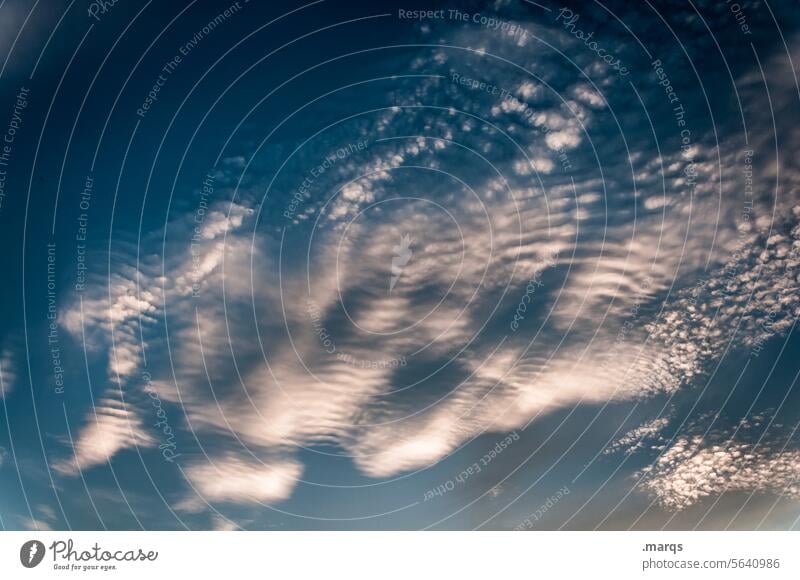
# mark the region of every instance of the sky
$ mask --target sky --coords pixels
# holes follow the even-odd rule
[[[800,527],[799,340],[796,335],[800,254],[799,112],[800,15],[789,1],[573,2],[498,0],[491,2],[210,2],[0,1],[0,408],[0,528],[8,530],[589,530],[796,529]]]

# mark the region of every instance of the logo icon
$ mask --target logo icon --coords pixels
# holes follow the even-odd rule
[[[401,239],[399,244],[393,247],[394,256],[391,265],[391,276],[389,290],[389,295],[392,292],[402,273],[404,268],[408,263],[412,257],[413,253],[410,247],[412,241],[409,235],[405,234]]]
[[[20,560],[23,566],[27,568],[33,568],[40,564],[45,555],[45,547],[43,543],[37,540],[30,540],[23,544],[20,550]]]

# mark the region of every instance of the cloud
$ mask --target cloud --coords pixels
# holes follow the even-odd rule
[[[727,245],[729,260],[709,275],[701,277],[690,286],[681,289],[667,302],[662,315],[650,323],[647,330],[653,343],[664,345],[664,360],[674,374],[690,378],[703,372],[704,364],[718,356],[729,343],[738,348],[750,350],[751,356],[757,356],[767,340],[786,334],[800,312],[800,297],[794,275],[800,262],[800,226],[797,221],[800,210],[798,206],[785,214],[776,216],[773,234],[746,232],[736,243]]]
[[[87,424],[77,433],[73,459],[56,462],[54,468],[67,475],[107,462],[116,453],[127,448],[152,446],[155,440],[145,429],[135,402],[140,399],[134,396],[124,403],[119,397],[120,390],[131,382],[144,389],[143,351],[150,346],[144,336],[151,336],[164,312],[163,301],[181,302],[184,314],[193,310],[186,299],[202,289],[209,280],[219,275],[226,251],[243,257],[239,245],[218,240],[222,235],[241,226],[246,217],[253,213],[247,208],[231,203],[226,212],[221,204],[209,209],[207,213],[185,216],[177,224],[183,229],[186,249],[190,248],[171,269],[171,277],[161,275],[162,262],[142,259],[137,267],[133,262],[134,252],[124,253],[117,258],[118,267],[107,283],[99,276],[94,277],[89,291],[79,296],[65,311],[61,321],[62,326],[77,339],[86,340],[88,350],[101,351],[107,344],[108,378],[119,386],[104,390],[104,397],[87,417]],[[192,323],[191,317],[183,315],[187,325]],[[243,277],[233,276],[233,280],[245,281]],[[150,239],[156,239],[157,231]]]
[[[660,504],[668,509],[680,511],[706,498],[729,492],[770,493],[800,500],[800,450],[786,449],[774,436],[762,437],[755,441],[742,440],[748,435],[751,428],[744,424],[736,432],[714,431],[704,436],[695,429],[693,434],[680,435],[674,442],[656,461],[653,465],[643,469],[637,476],[644,476],[642,487],[653,495]]]
[[[655,154],[646,139],[630,134],[631,157],[609,135],[614,128],[596,88],[585,79],[569,90],[566,104],[530,78],[523,82],[500,67],[478,66],[476,54],[414,60],[415,71],[445,74],[445,66],[516,91],[519,98],[502,100],[440,79],[420,82],[412,98],[355,125],[358,138],[371,139],[369,148],[340,160],[319,179],[292,218],[281,217],[298,179],[354,135],[332,131],[322,143],[299,153],[259,210],[261,223],[254,224],[255,203],[219,204],[210,208],[193,244],[192,212],[167,225],[172,243],[162,248],[163,230],[145,237],[139,265],[132,251],[121,253],[112,276],[65,312],[63,325],[76,337],[86,327],[90,346],[108,357],[108,379],[132,389],[141,388],[142,349],[147,349],[154,387],[165,401],[180,402],[187,424],[211,453],[186,454],[184,472],[193,489],[180,505],[189,512],[204,509],[205,502],[274,503],[290,497],[304,471],[296,449],[320,444],[340,446],[363,474],[380,479],[433,465],[482,432],[517,430],[543,414],[581,404],[600,404],[670,394],[697,378],[726,345],[726,330],[741,320],[736,346],[752,349],[763,332],[763,312],[770,312],[770,337],[785,333],[799,303],[791,273],[796,265],[798,211],[785,204],[776,208],[775,232],[765,234],[761,215],[751,230],[739,227],[740,202],[732,200],[730,183],[719,197],[714,149],[698,134],[692,150],[699,186],[688,194],[685,157],[679,152]],[[719,474],[734,487],[760,489],[769,469],[791,469],[793,455],[757,456],[743,465],[750,475],[736,479],[728,471],[747,454],[742,446],[722,455],[688,439],[667,458],[650,489],[676,508],[718,488],[694,489],[696,456],[704,474]],[[100,464],[122,449],[153,444],[133,409],[106,395],[98,421],[90,417],[80,433],[73,460],[58,464],[63,474]],[[515,52],[546,79],[576,74],[572,67]],[[611,446],[625,449],[664,428],[663,418],[635,429]],[[393,249],[407,236],[414,251],[392,287]],[[510,38],[479,34],[490,52],[505,54],[518,48]],[[721,152],[724,175],[738,174],[742,161],[730,150]],[[434,95],[451,99],[452,107],[416,107],[418,100]],[[597,151],[616,160],[604,165],[602,178],[593,170]],[[518,333],[509,326],[521,303],[526,310]],[[568,176],[555,150],[565,150],[574,169]],[[613,81],[602,89],[611,97],[619,85]],[[709,276],[696,279],[708,261]],[[523,301],[530,284],[537,290]],[[718,253],[706,256],[713,242]]]
[[[669,424],[669,417],[661,417],[651,420],[629,431],[624,435],[607,446],[603,451],[604,454],[610,454],[624,449],[625,454],[629,455],[644,447],[646,441],[659,435],[663,428]]]
[[[285,499],[290,495],[303,471],[302,465],[295,461],[282,461],[264,464],[244,460],[237,456],[230,455],[212,459],[209,463],[196,465],[187,469],[185,473],[194,488],[204,500],[213,501],[242,503],[255,502],[271,503]],[[195,498],[182,504],[182,508],[188,511],[201,508],[205,503],[199,498]]]
[[[214,514],[212,518],[212,529],[215,531],[231,531],[240,530],[241,528],[237,523],[230,520],[224,518],[216,514]]]
[[[16,381],[16,376],[15,367],[11,351],[5,348],[0,355],[0,399],[3,398],[12,391]]]
[[[23,518],[19,518],[22,529],[33,531],[52,531],[52,527],[46,522],[33,518],[21,517]]]
[[[627,455],[654,456],[652,463],[633,473],[638,488],[650,494],[661,507],[671,511],[681,511],[710,498],[717,497],[729,492],[770,494],[800,500],[800,453],[792,443],[794,432],[778,419],[776,409],[768,408],[758,412],[752,412],[733,423],[720,411],[708,411],[683,420],[674,435],[666,433],[674,421],[672,415],[652,419],[633,429],[607,447],[604,454],[622,451]]]
[[[52,468],[64,475],[76,475],[81,471],[108,462],[119,451],[130,448],[149,447],[156,445],[155,439],[148,434],[141,419],[131,410],[127,404],[118,398],[107,397],[98,401],[92,412],[87,415],[85,420],[86,424],[81,430],[74,444],[74,457],[55,462]]]

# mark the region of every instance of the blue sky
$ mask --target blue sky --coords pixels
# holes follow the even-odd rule
[[[86,1],[0,4],[1,130],[6,145],[0,214],[4,280],[0,305],[0,526],[13,529],[790,529],[800,519],[796,321],[800,204],[798,200],[798,17],[790,2],[574,3],[508,1],[425,4],[321,2],[264,4],[241,2],[119,2],[103,11]]]

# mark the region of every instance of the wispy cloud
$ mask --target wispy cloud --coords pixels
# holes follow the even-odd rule
[[[7,394],[11,392],[14,387],[16,380],[16,369],[11,351],[8,349],[4,349],[0,355],[0,398],[4,398]]]
[[[74,457],[56,462],[52,468],[65,475],[75,475],[81,471],[110,461],[117,452],[127,448],[148,447],[155,445],[156,441],[148,432],[139,416],[130,410],[126,404],[118,398],[107,397],[99,400],[93,409],[86,417],[84,426],[74,444]]]
[[[762,334],[763,311],[772,312],[770,334],[785,334],[796,314],[795,249],[799,244],[798,211],[788,203],[776,208],[774,222],[754,220],[753,230],[738,227],[739,206],[715,189],[719,174],[737,175],[741,164],[735,152],[723,150],[719,169],[714,163],[716,151],[699,136],[692,149],[699,186],[689,196],[681,153],[653,154],[647,140],[631,139],[629,156],[620,148],[617,164],[605,165],[603,179],[589,171],[606,141],[589,142],[589,129],[612,122],[596,87],[587,82],[571,85],[566,103],[530,80],[520,83],[483,66],[486,81],[510,88],[516,98],[497,102],[448,81],[451,68],[477,76],[473,54],[449,54],[414,61],[413,70],[437,73],[440,78],[420,82],[416,95],[446,94],[459,108],[423,107],[410,98],[358,127],[371,146],[339,162],[318,196],[303,197],[302,208],[278,224],[270,221],[289,196],[276,194],[261,206],[249,201],[213,205],[193,239],[193,212],[169,224],[173,243],[163,247],[164,231],[155,232],[115,261],[114,272],[65,312],[63,326],[108,358],[107,378],[119,388],[139,389],[146,351],[154,388],[165,401],[179,402],[185,423],[207,448],[186,456],[181,466],[191,487],[180,507],[189,511],[205,509],[205,502],[272,503],[289,498],[305,471],[296,449],[321,444],[339,445],[364,475],[381,478],[433,465],[482,432],[518,430],[541,415],[580,404],[599,404],[672,394],[699,376],[727,345],[726,329],[740,323],[734,345],[751,349]],[[721,452],[688,437],[664,454],[645,485],[669,507],[680,508],[727,485],[742,489],[777,489],[797,463],[794,451],[764,455],[739,444]],[[126,406],[108,390],[78,435],[74,457],[55,465],[65,475],[102,463],[122,449],[155,444],[134,405]],[[545,78],[575,73],[565,65],[523,55],[514,39],[482,33],[469,38],[501,55],[512,51]],[[535,271],[542,284],[518,333],[505,330]],[[667,426],[661,418],[625,434],[612,448],[627,448]],[[385,361],[401,360],[428,371],[424,381]],[[381,141],[388,127],[405,138]],[[561,155],[570,156],[573,173],[564,172]],[[518,147],[497,144],[511,133]],[[699,286],[696,278],[707,265],[709,274]],[[694,484],[713,475],[720,481],[698,486]],[[616,81],[608,82],[604,95],[619,89]],[[274,188],[285,193],[293,188],[282,181]]]
[[[190,512],[205,508],[205,501],[242,503],[253,502],[273,503],[287,498],[294,488],[303,470],[302,465],[295,461],[282,461],[274,463],[259,463],[248,461],[236,456],[217,457],[210,463],[192,466],[186,472],[187,477],[200,496],[185,500],[180,507]]]
[[[754,417],[752,422],[742,422],[737,429],[715,429],[705,433],[695,426],[687,434],[679,436],[658,458],[654,464],[642,470],[643,488],[652,493],[660,504],[668,509],[682,510],[706,498],[728,492],[770,493],[794,499],[800,498],[800,451],[786,448],[786,442],[777,436],[774,428],[770,433],[764,430],[765,417]]]

